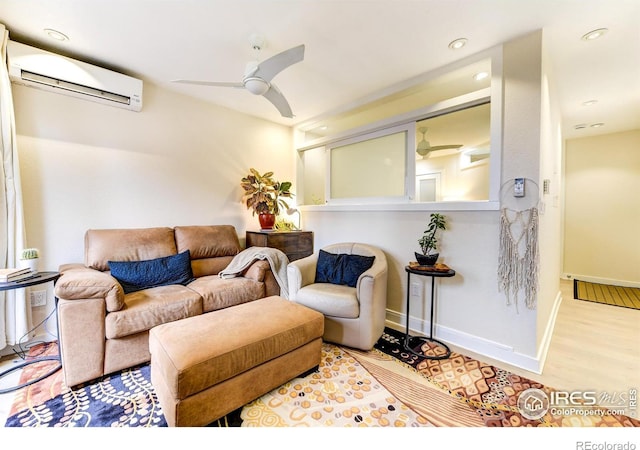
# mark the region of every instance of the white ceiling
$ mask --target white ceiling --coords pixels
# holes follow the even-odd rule
[[[278,123],[296,125],[358,103],[362,99],[447,64],[538,29],[544,30],[562,112],[565,136],[570,137],[640,128],[640,0],[0,0],[0,20],[10,30],[10,38],[130,74],[152,83]],[[179,78],[240,82],[246,63],[255,57],[248,40],[252,33],[264,34],[267,44],[260,56],[261,60],[299,44],[306,44],[305,60],[286,69],[272,80],[288,99],[296,118],[283,119],[267,100],[240,89],[181,85],[170,81]],[[581,41],[581,36],[596,28],[608,28],[608,33],[594,42]],[[61,43],[48,38],[42,29],[50,27],[66,34],[71,40]],[[460,36],[469,40],[462,50],[452,51],[446,45]],[[574,131],[574,124],[605,123],[602,128]],[[597,104],[583,107],[582,102],[597,99]]]

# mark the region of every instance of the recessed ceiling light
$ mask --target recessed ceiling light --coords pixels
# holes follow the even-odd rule
[[[593,30],[583,35],[581,39],[587,41],[591,41],[597,39],[601,37],[606,33],[608,32],[608,28],[601,28],[599,29]]]
[[[489,73],[487,72],[481,72],[477,73],[473,76],[474,80],[479,81],[480,81],[487,78],[489,75]]]
[[[587,124],[579,124],[574,126],[574,129],[578,130],[583,129],[587,127]]]
[[[595,123],[591,125],[591,128],[598,128],[604,126],[604,123]]]
[[[453,50],[457,50],[463,48],[466,44],[468,39],[464,38],[459,38],[452,41],[448,44],[448,47]]]
[[[51,38],[60,41],[65,41],[69,40],[69,37],[63,33],[56,30],[47,28],[48,29],[44,29],[44,32]]]
[[[592,100],[586,101],[581,104],[584,106],[591,106],[597,103],[599,101],[594,99]]]

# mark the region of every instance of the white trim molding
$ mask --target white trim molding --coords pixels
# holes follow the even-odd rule
[[[613,285],[625,287],[640,288],[640,282],[636,281],[621,280],[589,276],[587,275],[572,274],[564,273],[562,277],[563,279],[572,280],[576,280],[583,281],[592,283]]]
[[[434,334],[437,339],[446,343],[501,362],[538,374],[542,373],[557,315],[562,299],[560,293],[558,293],[537,354],[535,357],[517,352],[512,347],[458,330],[436,324]],[[406,327],[406,315],[387,309],[386,316],[386,326],[405,333]],[[409,330],[412,335],[418,335],[429,336],[430,321],[411,317],[409,323]]]

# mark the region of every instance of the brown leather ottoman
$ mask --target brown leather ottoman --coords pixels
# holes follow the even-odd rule
[[[273,296],[224,309],[160,325],[150,330],[149,345],[151,356],[151,379],[169,426],[205,426],[320,364],[324,317],[320,313],[277,296]]]

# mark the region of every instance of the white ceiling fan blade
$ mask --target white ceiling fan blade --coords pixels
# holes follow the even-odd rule
[[[290,66],[303,60],[305,47],[303,44],[280,53],[260,63],[257,69],[252,75],[256,77],[259,77],[267,81],[271,81],[279,72]]]
[[[273,84],[271,84],[269,89],[263,96],[273,104],[278,110],[283,117],[293,118],[294,116],[290,107],[287,101],[283,95],[277,87]]]
[[[173,82],[185,84],[200,85],[210,86],[227,87],[244,88],[243,83],[239,82],[218,82],[208,81],[188,80],[179,79],[175,80],[171,80]]]
[[[464,145],[451,145],[429,146],[420,146],[420,144],[416,150],[418,154],[424,158],[430,156],[431,153],[449,149],[459,149]]]
[[[429,151],[443,150],[446,149],[457,149],[462,147],[464,145],[441,145],[439,146],[433,146],[429,148]]]

